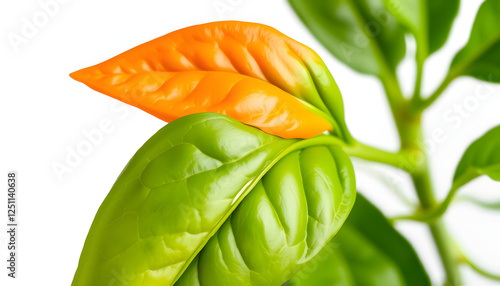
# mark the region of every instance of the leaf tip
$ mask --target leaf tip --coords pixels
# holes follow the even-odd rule
[[[86,67],[88,68],[81,69],[76,71],[69,74],[70,77],[75,80],[86,84],[93,78],[96,78],[94,77],[98,76],[96,69],[93,67]]]

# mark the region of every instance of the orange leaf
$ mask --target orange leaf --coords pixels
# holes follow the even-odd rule
[[[189,27],[171,33],[136,47],[100,64],[72,73],[71,77],[98,91],[140,108],[168,122],[185,115],[200,112],[216,112],[226,114],[244,123],[255,126],[269,133],[286,138],[308,138],[332,129],[335,121],[323,102],[325,97],[341,109],[339,116],[343,117],[343,109],[340,93],[332,77],[317,54],[307,47],[291,39],[272,28],[264,25],[251,23],[229,21],[211,23]],[[333,92],[334,96],[325,93]]]
[[[312,137],[332,128],[327,115],[310,105],[298,99],[278,88],[264,81],[233,73],[196,71],[188,72],[157,72],[153,71],[134,74],[116,74],[104,75],[98,78],[93,78],[89,86],[124,102],[135,106],[165,121],[169,122],[189,114],[204,112],[214,112],[224,114],[234,118],[246,124],[257,127],[266,132],[286,138],[307,138]],[[85,78],[79,78],[77,73],[77,79],[85,82]]]

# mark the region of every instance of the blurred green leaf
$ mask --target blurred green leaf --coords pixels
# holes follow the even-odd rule
[[[385,7],[383,0],[337,0],[333,1],[315,0],[290,0],[291,6],[314,35],[335,57],[357,71],[362,73],[375,75],[381,77],[385,73],[393,71],[404,56],[405,52],[404,29],[389,12]]]
[[[493,180],[500,181],[500,125],[489,131],[470,145],[464,154],[456,169],[453,181],[453,187],[456,189],[466,184],[472,180],[482,175],[486,175],[493,179]]]
[[[431,0],[427,1],[428,23],[429,31],[428,35],[429,41],[429,47],[428,51],[430,55],[431,54],[440,49],[444,45],[447,40],[454,20],[458,12],[460,4],[460,0]]]
[[[421,286],[430,285],[430,280],[414,250],[410,244],[402,235],[397,232],[380,211],[365,198],[358,194],[354,207],[346,222],[339,232],[321,252],[300,272],[287,283],[291,286],[312,285],[323,285],[327,286],[334,285],[358,285],[373,286],[377,285],[384,286],[409,285]]]
[[[417,41],[420,59],[422,60],[442,47],[446,41],[459,8],[460,0],[428,0],[424,1],[406,0],[384,0],[391,13],[395,15],[400,22],[405,24],[415,37]]]
[[[463,75],[472,76],[479,79],[492,82],[500,82],[500,0],[487,0],[481,6],[477,14],[468,42],[457,54],[453,60],[450,69],[448,77],[454,78]]]

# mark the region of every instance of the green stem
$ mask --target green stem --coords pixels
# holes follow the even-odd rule
[[[415,163],[416,169],[411,175],[421,206],[422,211],[427,211],[436,207],[436,202],[428,165],[428,157],[425,151],[421,146],[423,146],[423,137],[421,128],[420,117],[414,120],[406,123],[405,132],[402,137],[402,146],[419,153],[415,158]],[[428,223],[432,235],[440,255],[443,266],[446,273],[447,279],[446,285],[462,285],[458,264],[458,260],[459,254],[448,234],[443,222],[439,219]]]
[[[417,211],[415,214],[407,216],[401,216],[393,218],[393,220],[411,220],[430,223],[433,222],[442,217],[447,210],[454,198],[454,196],[459,188],[455,184],[449,192],[447,196],[443,201],[443,202],[431,208]]]
[[[388,99],[390,107],[392,112],[395,116],[394,118],[400,118],[398,113],[401,109],[401,107],[405,102],[406,100],[403,95],[396,76],[394,72],[384,72],[381,78],[382,83]]]
[[[444,285],[455,286],[459,286],[463,285],[461,278],[459,267],[458,258],[459,254],[448,233],[442,220],[439,220],[429,224],[430,229],[442,261],[443,265],[445,269],[447,279]]]
[[[458,196],[456,199],[456,201],[465,201],[471,203],[472,203],[481,207],[493,210],[500,210],[500,201],[492,201],[494,202],[484,201],[480,200],[474,197],[468,196]]]
[[[350,156],[359,158],[370,161],[390,165],[399,168],[403,169],[404,164],[403,166],[402,162],[404,161],[402,153],[393,153],[382,150],[358,142],[354,144],[344,147],[344,151]]]
[[[446,89],[449,85],[456,77],[454,74],[448,74],[448,75],[441,84],[434,92],[433,94],[426,99],[417,104],[413,105],[416,107],[417,111],[422,111],[424,110],[434,103],[441,95]]]
[[[424,64],[423,60],[417,60],[417,67],[416,80],[412,100],[414,103],[415,104],[419,104],[421,100],[421,91],[423,72],[423,68]]]
[[[497,280],[500,281],[500,275],[491,273],[481,268],[471,261],[466,257],[463,254],[460,260],[460,261],[467,264],[468,265],[474,270],[478,273],[485,277],[489,278],[493,280]]]
[[[414,160],[410,160],[405,168],[411,174],[420,203],[423,211],[434,208],[436,203],[428,165],[428,158],[424,148],[422,148],[424,142],[421,127],[421,122],[420,118],[423,109],[415,110],[413,104],[403,97],[396,75],[393,73],[385,73],[381,78],[391,109],[398,131],[401,142],[401,153],[414,154]],[[439,252],[444,269],[446,273],[448,285],[462,285],[457,259],[458,255],[453,243],[450,239],[444,224],[440,219],[428,224],[437,248]],[[444,83],[435,94],[440,94],[446,87],[450,83]],[[430,105],[439,95],[433,95],[431,99],[424,104]],[[449,82],[453,79],[446,77]]]

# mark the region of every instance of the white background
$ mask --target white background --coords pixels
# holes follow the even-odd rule
[[[43,11],[38,1],[2,1],[0,5],[0,94],[1,138],[0,176],[5,180],[7,170],[17,170],[19,174],[19,280],[7,279],[4,262],[0,263],[0,285],[70,285],[87,232],[96,211],[122,169],[138,148],[165,123],[139,110],[121,104],[69,78],[70,72],[105,60],[137,45],[182,27],[217,20],[233,19],[265,23],[310,46],[320,54],[327,64],[343,92],[348,125],[356,138],[379,147],[395,151],[398,146],[397,135],[380,85],[374,78],[357,74],[333,58],[311,35],[284,1],[255,0],[141,1],[116,0],[108,1],[65,1],[43,24]],[[432,168],[439,198],[443,197],[449,188],[454,170],[459,158],[470,142],[500,122],[500,85],[482,83],[469,78],[462,78],[453,83],[425,118],[425,133],[430,136],[437,129],[445,133],[445,140],[436,143],[432,149]],[[474,261],[493,272],[500,273],[500,212],[483,210],[466,202],[454,204],[445,219],[457,242]],[[432,57],[426,67],[425,92],[431,92],[444,76],[453,55],[467,40],[473,20],[481,1],[464,0],[447,46]],[[387,178],[399,177],[394,170],[356,161],[358,188],[389,215],[405,214],[410,211],[386,186]],[[427,228],[415,223],[399,223],[398,227],[414,245],[435,284],[440,284],[444,276]],[[83,132],[98,129],[102,120],[112,123],[112,129],[86,156],[59,179],[52,168],[55,162],[64,164],[68,152],[86,140]],[[462,189],[461,194],[468,194],[484,199],[500,199],[500,186],[485,177]],[[25,19],[33,23],[33,17],[39,17],[40,27],[17,50],[9,41],[9,33],[21,34]],[[405,90],[412,91],[413,64],[407,59],[399,68]],[[443,117],[453,111],[454,105],[465,105],[471,109],[458,125],[447,121]],[[499,285],[477,275],[464,265],[463,270],[466,285]],[[415,199],[408,177],[403,176],[395,182],[411,199]],[[1,227],[0,240],[1,262],[7,256],[5,231]],[[6,223],[6,191],[2,190],[0,210],[2,224]],[[217,11],[214,6],[221,3],[232,5],[227,11]],[[492,95],[487,99],[473,101],[478,93]]]

